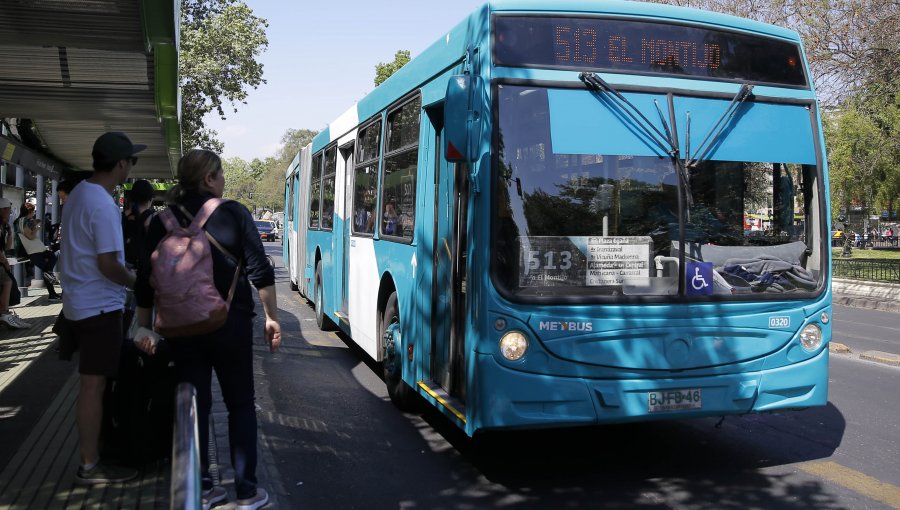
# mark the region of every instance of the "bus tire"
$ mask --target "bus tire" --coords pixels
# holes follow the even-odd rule
[[[314,297],[313,302],[317,326],[321,331],[328,331],[332,329],[332,321],[324,314],[324,305],[322,268],[322,264],[321,260],[316,263]]]
[[[390,399],[396,407],[403,411],[414,412],[418,410],[418,400],[417,396],[411,387],[403,381],[403,361],[404,349],[401,334],[401,326],[396,292],[393,292],[388,298],[382,318],[380,330],[382,340],[383,358],[383,368],[384,378]]]

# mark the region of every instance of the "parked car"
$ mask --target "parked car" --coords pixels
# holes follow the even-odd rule
[[[277,233],[275,222],[270,220],[256,220],[255,222],[260,235],[261,239],[267,241],[273,241],[277,240],[278,236],[278,231]]]
[[[844,238],[844,232],[841,230],[832,230],[832,247],[839,247],[843,246]]]

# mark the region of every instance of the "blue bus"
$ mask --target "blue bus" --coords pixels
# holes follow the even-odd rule
[[[826,405],[831,309],[828,182],[821,117],[802,43],[794,31],[739,18],[689,9],[625,1],[497,0],[483,5],[325,128],[287,170],[285,259],[293,286],[312,301],[320,328],[339,328],[375,360],[382,362],[390,399],[401,408],[414,408],[424,400],[471,436],[478,430],[561,426],[728,415]],[[744,223],[750,215],[767,218],[750,229]]]

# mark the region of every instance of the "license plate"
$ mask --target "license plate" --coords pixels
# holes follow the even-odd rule
[[[701,408],[701,389],[673,389],[671,390],[657,391],[648,393],[648,411],[651,413],[660,412],[675,411]]]

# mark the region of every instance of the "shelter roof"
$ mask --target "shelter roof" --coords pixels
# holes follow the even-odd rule
[[[96,137],[106,131],[124,131],[134,142],[148,145],[131,177],[172,178],[181,153],[180,102],[178,83],[179,2],[146,0],[14,0],[0,2],[0,118],[27,119],[32,123],[19,124],[30,131],[29,147],[78,170],[92,169],[91,148]]]

